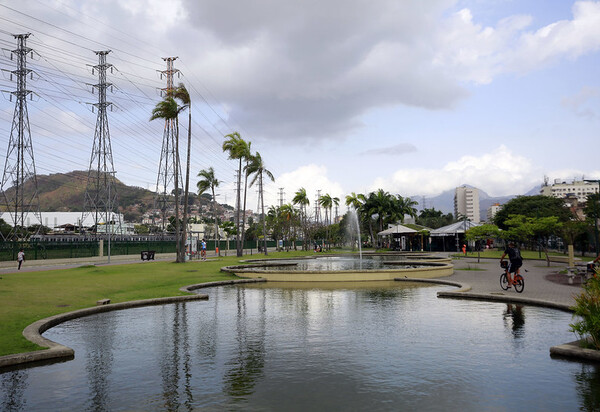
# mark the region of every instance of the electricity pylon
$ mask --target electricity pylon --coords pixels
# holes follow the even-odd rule
[[[32,92],[27,89],[27,76],[34,73],[27,66],[27,54],[34,52],[25,45],[30,33],[14,35],[17,42],[17,49],[11,51],[11,58],[16,57],[18,68],[10,73],[16,77],[17,89],[11,93],[11,99],[15,95],[16,101],[12,125],[1,186],[1,211],[8,213],[12,220],[13,228],[6,239],[24,239],[27,235],[27,226],[38,223],[37,233],[42,223],[39,201],[37,179],[27,106],[27,98]],[[29,214],[33,214],[36,222],[30,222]]]
[[[172,187],[177,194],[181,180],[181,173],[177,141],[177,134],[176,119],[165,119],[162,147],[156,186],[155,209],[160,209],[162,223],[160,224],[164,233],[167,216],[167,212],[172,205],[177,209],[179,206],[178,202],[173,202],[169,189]],[[173,63],[178,57],[163,58],[167,64],[167,69],[161,72],[161,77],[166,75],[167,87],[162,89],[163,95],[168,96],[174,89],[173,77],[180,71],[176,70]]]
[[[117,206],[117,191],[115,185],[115,175],[107,113],[107,108],[113,104],[106,101],[106,91],[112,84],[106,81],[106,70],[112,70],[112,65],[105,62],[110,49],[106,51],[95,51],[99,59],[98,65],[93,66],[92,72],[98,71],[98,83],[91,86],[98,91],[98,102],[92,105],[98,110],[94,139],[88,172],[87,183],[84,201],[84,209],[81,223],[82,225],[88,215],[92,215],[94,222],[94,234],[98,236],[98,224],[105,224],[106,232],[109,237],[113,233],[112,229],[117,219],[119,229],[121,228],[120,215],[114,216],[114,210]]]

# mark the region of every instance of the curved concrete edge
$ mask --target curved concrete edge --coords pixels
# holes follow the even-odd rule
[[[516,303],[549,308],[556,309],[568,312],[573,312],[570,306],[553,302],[535,299],[504,295],[503,295],[468,293],[464,293],[464,291],[441,291],[437,294],[439,298],[448,298],[465,299],[489,301],[509,303]]]
[[[581,340],[568,343],[551,347],[550,352],[551,356],[561,357],[565,358],[574,359],[578,361],[583,360],[596,362],[600,362],[600,351],[581,347]]]
[[[267,280],[262,278],[258,279],[246,279],[219,281],[210,282],[204,283],[185,286],[179,289],[180,291],[185,292],[191,292],[194,290],[210,287],[236,284],[245,283],[253,283],[266,282]]]
[[[36,362],[52,360],[53,361],[62,361],[74,358],[74,350],[68,347],[47,339],[41,335],[50,328],[66,321],[99,313],[139,307],[181,302],[199,300],[207,300],[209,295],[198,295],[180,296],[140,300],[111,304],[92,307],[56,315],[36,321],[28,326],[23,330],[23,336],[31,342],[48,349],[17,354],[7,355],[0,357],[0,368],[21,365]]]
[[[438,284],[458,287],[459,289],[452,293],[462,293],[470,291],[473,288],[468,284],[463,284],[456,282],[444,280],[435,279],[417,278],[394,278],[395,281],[419,282],[425,283]],[[443,292],[438,292],[438,298],[440,293],[445,293]]]

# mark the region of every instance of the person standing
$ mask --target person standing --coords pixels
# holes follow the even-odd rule
[[[206,261],[206,249],[207,245],[205,239],[202,239],[201,246],[201,254],[202,260]]]
[[[508,255],[510,263],[507,269],[507,273],[508,287],[510,287],[513,283],[511,276],[511,273],[516,274],[514,275],[520,274],[519,268],[521,267],[523,262],[519,249],[516,247],[514,242],[509,242],[507,249],[504,252],[500,260],[501,263],[506,255]]]
[[[18,270],[20,270],[22,265],[25,260],[25,256],[24,249],[21,248],[17,256],[18,266]]]

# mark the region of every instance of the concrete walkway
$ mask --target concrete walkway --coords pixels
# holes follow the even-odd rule
[[[544,260],[525,260],[521,272],[525,280],[525,287],[522,293],[518,293],[512,288],[505,291],[501,289],[499,279],[502,272],[499,263],[499,259],[482,259],[477,264],[477,258],[466,257],[453,260],[455,271],[453,275],[439,280],[447,280],[471,286],[471,289],[465,292],[457,292],[476,298],[503,301],[519,301],[525,303],[538,304],[554,307],[567,308],[575,304],[574,296],[581,293],[582,289],[580,285],[571,285],[549,280],[548,275],[557,279],[558,272],[566,268],[566,264],[552,263],[549,268]],[[455,293],[448,295],[439,294],[443,297],[454,297]],[[463,270],[468,268],[482,270]]]

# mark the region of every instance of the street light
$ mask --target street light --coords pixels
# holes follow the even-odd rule
[[[599,235],[598,220],[600,216],[600,210],[599,212],[597,207],[596,209],[595,224],[595,252],[597,256],[600,252],[599,247]],[[593,183],[598,183],[598,191],[597,193],[598,197],[598,201],[596,205],[600,204],[600,180],[594,180],[584,179],[584,182]]]

